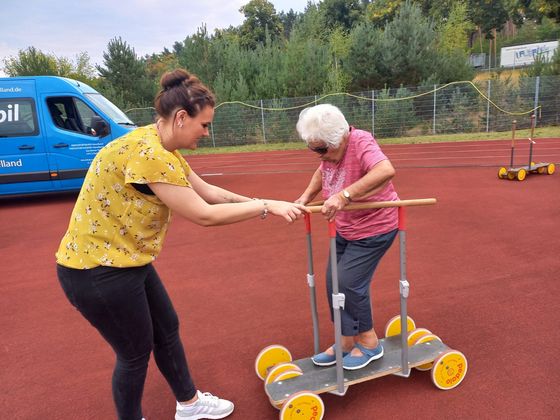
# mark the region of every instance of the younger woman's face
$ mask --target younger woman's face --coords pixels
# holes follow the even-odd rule
[[[214,116],[214,108],[211,106],[206,106],[194,117],[190,117],[186,112],[180,117],[183,127],[179,129],[179,134],[181,138],[182,147],[193,150],[197,148],[198,142],[202,137],[207,137],[209,134],[209,128]]]

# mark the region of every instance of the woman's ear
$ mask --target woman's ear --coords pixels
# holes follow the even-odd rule
[[[175,116],[175,121],[176,125],[180,128],[182,128],[185,122],[185,120],[188,116],[186,110],[182,109],[177,112]]]

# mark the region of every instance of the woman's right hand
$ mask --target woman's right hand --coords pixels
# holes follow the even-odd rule
[[[304,213],[308,213],[309,212],[303,204],[283,201],[271,200],[265,200],[267,203],[268,210],[271,214],[282,217],[289,223],[292,223],[296,220],[302,217]]]

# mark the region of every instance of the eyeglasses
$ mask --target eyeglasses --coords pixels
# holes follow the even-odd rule
[[[308,149],[314,152],[320,154],[318,155],[323,155],[327,153],[329,149],[328,146],[314,147],[312,147],[308,145]]]

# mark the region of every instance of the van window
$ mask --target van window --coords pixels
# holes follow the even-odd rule
[[[0,99],[0,137],[9,137],[32,136],[38,134],[38,128],[35,101],[31,98],[12,98],[10,99]]]
[[[93,136],[93,132],[91,126],[92,117],[99,115],[94,111],[84,102],[81,99],[73,97],[52,97],[47,99],[47,105],[52,119],[55,125],[59,128]]]

